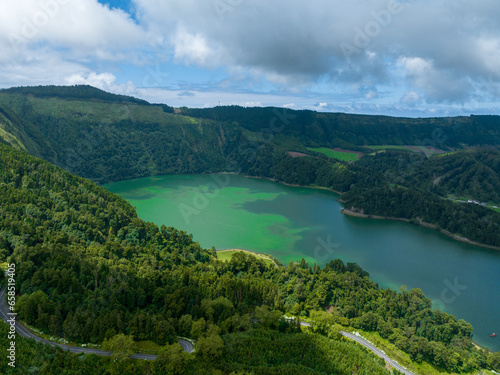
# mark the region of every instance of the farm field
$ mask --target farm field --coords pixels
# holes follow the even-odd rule
[[[353,151],[339,149],[339,148],[332,149],[328,148],[308,148],[310,147],[306,148],[310,151],[318,152],[332,158],[335,158],[342,161],[355,161],[359,159],[362,155],[362,153]]]

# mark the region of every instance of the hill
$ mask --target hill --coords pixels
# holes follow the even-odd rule
[[[500,206],[500,174],[499,170],[500,116],[414,119],[284,110],[279,108],[244,108],[235,106],[206,109],[173,108],[106,93],[88,86],[58,87],[49,86],[0,90],[0,137],[11,145],[100,184],[121,180],[162,174],[234,172],[273,179],[291,184],[325,187],[348,194],[344,199],[352,209],[372,215],[400,217],[416,223],[422,220],[458,236],[494,247],[500,247],[500,214],[485,207],[467,207],[444,199],[475,200]],[[423,201],[402,212],[398,211],[396,201],[403,203],[394,186],[403,188],[414,198]],[[313,151],[334,149],[358,153],[359,160],[351,161],[332,158],[335,153]],[[443,218],[440,212],[450,213],[450,218]],[[422,210],[429,205],[437,209]],[[360,198],[370,195],[370,200]]]
[[[164,348],[158,360],[150,364],[140,364],[123,358],[117,362],[82,356],[83,366],[94,365],[106,373],[120,369],[124,374],[135,370],[162,374],[174,363],[181,364],[177,371],[193,374],[210,373],[214,370],[253,372],[257,374],[323,373],[351,374],[354,365],[359,373],[382,374],[388,373],[379,361],[360,347],[345,341],[328,327],[333,324],[379,332],[418,362],[425,360],[451,371],[470,371],[481,367],[498,368],[499,356],[475,349],[471,342],[472,326],[445,313],[430,310],[430,302],[418,289],[400,293],[379,289],[357,265],[334,260],[321,269],[301,261],[278,268],[248,254],[236,253],[229,262],[217,260],[214,250],[204,250],[184,232],[143,222],[126,201],[91,182],[11,147],[0,143],[0,262],[5,260],[16,265],[17,312],[23,321],[47,334],[74,342],[100,344],[121,334],[132,336],[138,342],[150,341]],[[72,356],[53,349],[36,347],[30,341],[20,340],[20,358],[27,358],[22,368],[28,370],[33,366],[43,366],[45,372],[63,366],[79,367]],[[282,319],[285,312],[322,321],[310,334],[301,332],[299,326]],[[182,355],[173,342],[177,336],[188,336],[197,340],[197,353],[194,357]],[[44,353],[43,358],[57,358],[57,362],[40,363],[32,353]],[[323,312],[327,306],[333,307],[333,314]],[[268,357],[269,346],[277,355]]]

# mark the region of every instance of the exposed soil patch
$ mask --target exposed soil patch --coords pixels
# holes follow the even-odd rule
[[[436,154],[442,154],[447,152],[431,146],[407,146],[410,150],[418,152],[422,152],[427,156],[428,156]]]
[[[304,153],[292,151],[288,151],[288,154],[293,158],[301,157],[310,156],[310,155]]]

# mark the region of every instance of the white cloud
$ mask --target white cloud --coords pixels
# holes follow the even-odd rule
[[[141,13],[141,20],[149,29],[172,39],[180,26],[190,37],[182,43],[174,42],[175,56],[186,62],[205,67],[209,63],[235,71],[257,81],[262,79],[286,90],[309,87],[327,78],[332,86],[350,86],[353,82],[369,81],[374,88],[371,93],[360,92],[360,98],[374,99],[377,85],[400,84],[393,74],[402,58],[406,58],[406,83],[411,91],[420,90],[424,99],[430,102],[451,102],[462,103],[472,96],[473,86],[470,82],[492,73],[496,80],[500,80],[500,45],[498,37],[500,33],[500,2],[493,0],[474,2],[470,0],[456,0],[451,7],[449,1],[437,0],[404,1],[400,0],[358,0],[347,2],[339,0],[319,0],[312,3],[297,0],[211,1],[204,2],[193,0],[163,2],[159,4],[153,0],[134,0]],[[342,46],[348,44],[358,50],[346,59]],[[416,69],[423,69],[420,74]]]
[[[36,56],[41,46],[59,51],[65,48],[68,59],[78,59],[83,61],[90,57],[114,60],[132,56],[130,52],[139,47],[147,45],[147,33],[131,19],[130,15],[118,9],[111,10],[94,0],[24,0],[10,2],[4,1],[0,6],[0,45],[4,47],[0,61],[10,60],[28,55]]]
[[[405,94],[401,97],[400,101],[402,104],[414,108],[417,104],[421,104],[421,100],[420,95],[416,92],[412,91],[408,91],[404,93]]]
[[[464,103],[471,97],[471,85],[468,77],[457,77],[455,73],[450,69],[437,69],[434,62],[417,57],[411,58],[402,58],[401,61],[405,67],[407,72],[407,78],[412,86],[423,91],[428,102],[453,102]]]
[[[64,80],[66,85],[90,85],[101,89],[105,91],[117,93],[127,95],[132,95],[137,93],[135,85],[130,81],[125,84],[116,84],[116,78],[113,74],[109,73],[105,73],[99,74],[95,72],[91,72],[89,73],[77,73],[65,78]]]
[[[318,109],[372,110],[376,112],[391,96],[393,104],[417,111],[425,105],[442,106],[450,104],[458,106],[491,99],[493,108],[500,97],[500,3],[496,0],[455,0],[452,5],[449,0],[318,0],[311,2],[296,0],[186,0],[180,1],[132,0],[132,8],[138,11],[133,16],[121,10],[104,6],[96,0],[23,0],[10,2],[5,0],[0,6],[0,86],[84,82],[116,92],[133,93],[136,86],[157,86],[182,87],[182,79],[193,83],[195,78],[178,77],[175,64],[192,67],[194,74],[202,72],[198,88],[188,88],[197,95],[189,99],[201,106],[219,103],[203,94],[208,88],[249,97],[237,103],[268,103],[259,95],[252,97],[248,92],[261,90],[276,93],[284,99],[276,104],[293,103],[299,108],[325,102],[329,105]],[[154,77],[157,72],[138,74],[133,84],[118,72],[124,64],[146,70],[161,63],[175,68],[159,80]],[[226,72],[212,80],[208,77],[207,70]],[[315,90],[325,93],[325,97],[310,96],[311,102],[304,99]],[[344,44],[352,45],[356,50],[346,58]],[[177,100],[189,100],[178,95],[183,89],[172,93]],[[228,94],[221,94],[225,103],[232,102]],[[344,104],[334,107],[339,94]],[[356,107],[355,102],[363,102],[365,107]]]
[[[217,66],[217,52],[209,46],[204,36],[197,34],[191,34],[182,27],[180,27],[175,34],[173,38],[174,54],[176,61],[177,61],[187,64],[195,64],[204,67],[213,67]]]

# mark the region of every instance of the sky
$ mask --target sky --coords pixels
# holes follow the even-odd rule
[[[493,0],[197,0],[19,0],[0,2],[0,88],[19,86],[88,84],[110,92],[138,97],[154,103],[164,103],[177,107],[211,107],[219,105],[272,106],[322,111],[420,117],[484,114],[500,114],[500,1]]]

